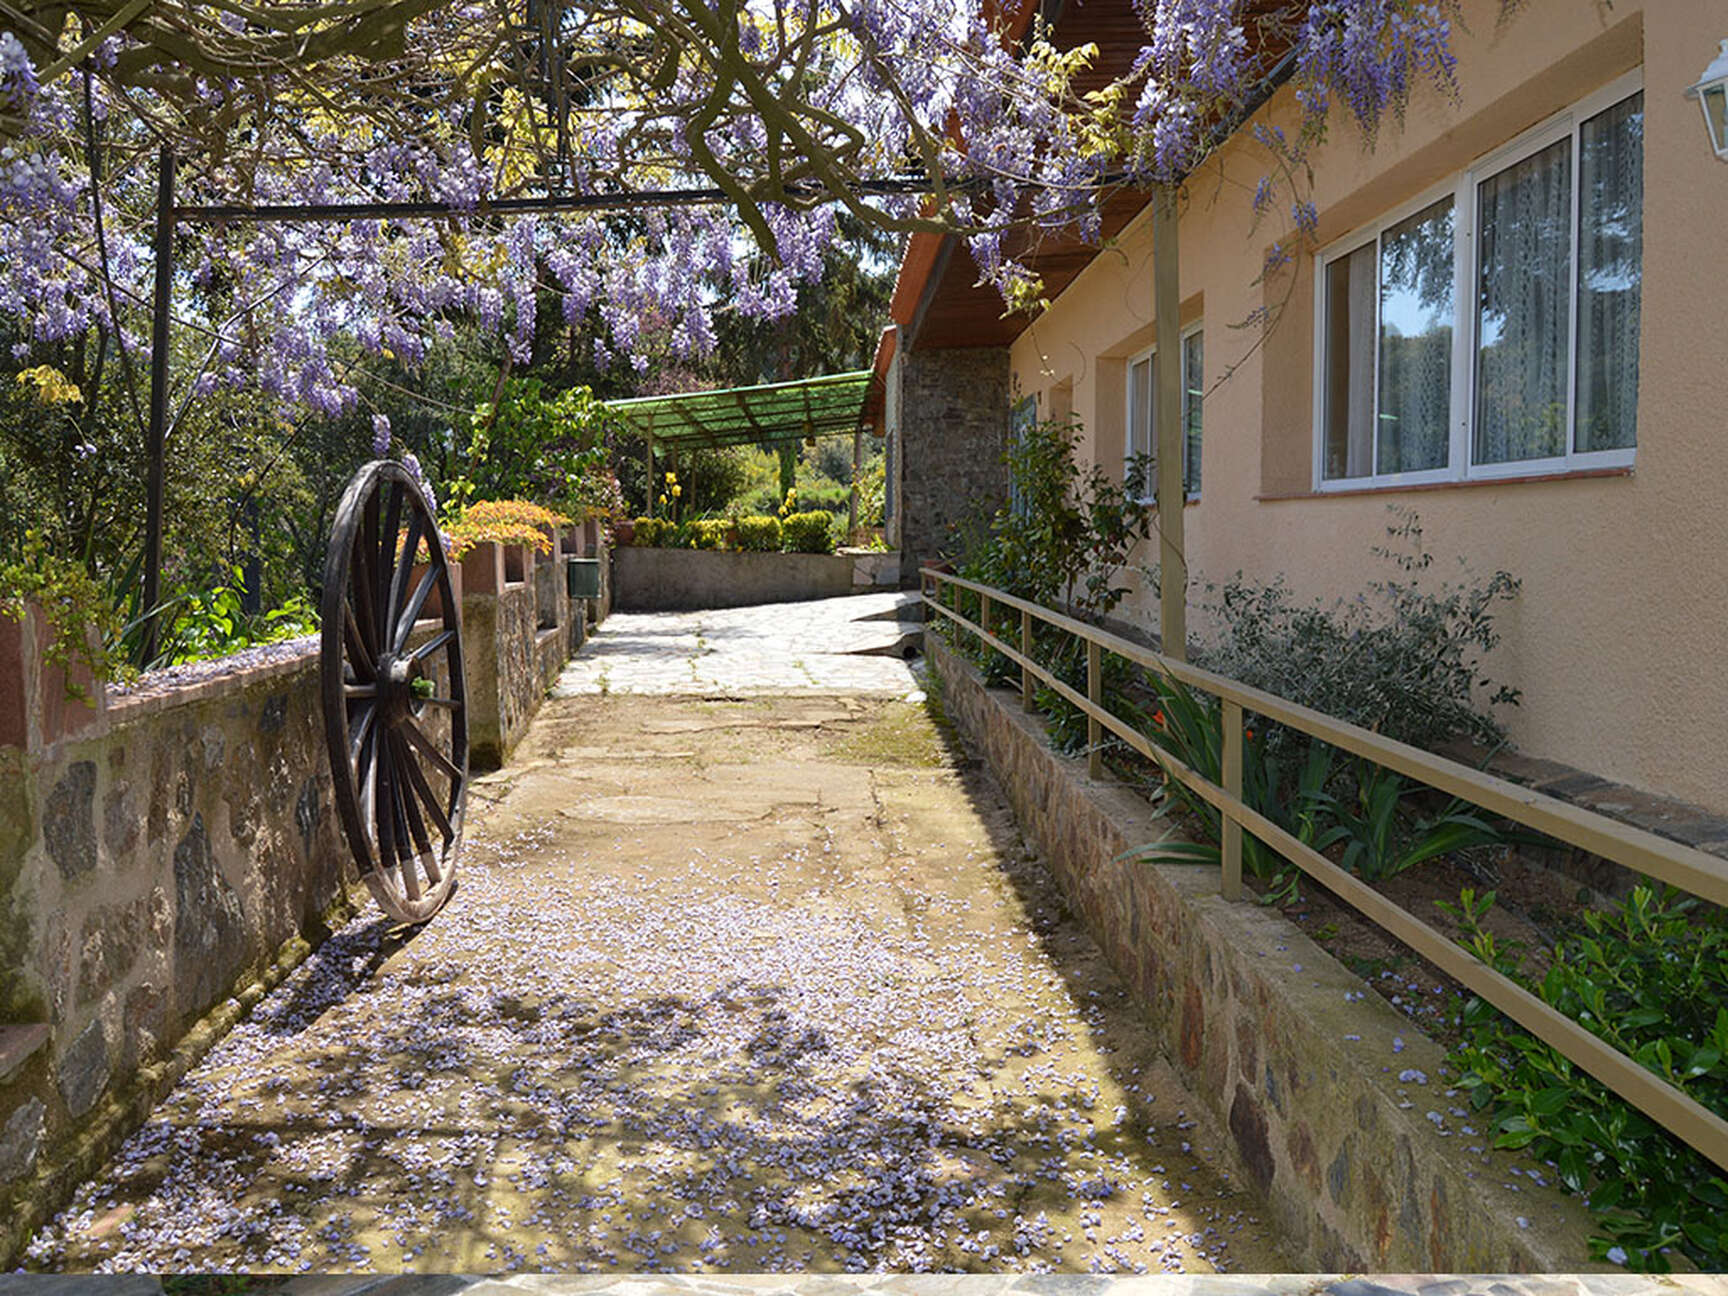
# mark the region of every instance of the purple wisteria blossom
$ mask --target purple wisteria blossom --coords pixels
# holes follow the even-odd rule
[[[1073,91],[1090,55],[1058,48],[1040,23],[1018,42],[971,4],[934,5],[918,0],[816,0],[807,12],[777,6],[739,11],[736,52],[681,46],[597,86],[567,124],[553,173],[526,155],[540,146],[453,83],[416,101],[405,96],[386,130],[355,100],[356,118],[283,110],[302,70],[227,76],[190,70],[129,34],[108,39],[79,68],[43,81],[40,71],[67,52],[33,31],[0,29],[0,309],[17,324],[19,354],[101,327],[141,361],[147,353],[156,140],[167,122],[189,133],[177,199],[181,204],[332,204],[429,200],[448,206],[440,218],[181,222],[176,242],[178,316],[201,337],[197,371],[180,376],[199,393],[243,388],[284,411],[345,412],[357,401],[351,369],[335,358],[347,340],[412,368],[464,316],[499,334],[516,364],[531,360],[542,297],[555,293],[565,322],[596,324],[595,362],[645,367],[649,354],[698,357],[714,347],[719,312],[772,320],[796,308],[798,286],[820,276],[840,207],[876,225],[942,227],[964,235],[981,277],[1011,301],[1034,297],[1025,249],[1052,234],[1099,236],[1101,198],[1115,182],[1170,184],[1189,174],[1253,96],[1273,57],[1284,51],[1303,116],[1295,133],[1260,126],[1255,137],[1281,166],[1254,194],[1255,210],[1288,218],[1298,239],[1312,237],[1318,215],[1302,193],[1275,200],[1336,105],[1371,133],[1423,80],[1449,87],[1455,78],[1449,0],[1314,0],[1286,6],[1275,29],[1250,16],[1244,0],[1146,0],[1136,8],[1146,39],[1109,108]],[[353,61],[353,84],[409,83],[437,71],[426,51],[484,47],[491,10],[436,0],[410,22],[404,46]],[[582,7],[573,50],[634,48],[669,38],[606,3]],[[606,211],[608,194],[719,184],[731,203]],[[597,201],[596,210],[499,217],[496,201],[565,188]],[[234,43],[259,35],[234,11],[209,12],[209,32]],[[858,181],[918,177],[926,191],[865,200]],[[92,186],[88,138],[120,160]]]

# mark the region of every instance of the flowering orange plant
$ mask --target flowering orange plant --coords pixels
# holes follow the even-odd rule
[[[542,553],[552,553],[554,532],[558,527],[569,525],[572,519],[565,515],[531,502],[521,500],[480,501],[470,506],[444,528],[448,555],[451,559],[458,560],[476,545],[488,542],[531,546]]]

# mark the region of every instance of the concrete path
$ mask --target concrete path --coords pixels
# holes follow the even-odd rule
[[[604,622],[579,657],[566,668],[554,689],[556,697],[589,693],[693,693],[719,695],[844,693],[849,694],[902,694],[919,687],[904,657],[922,631],[917,595],[885,592],[806,602],[679,613],[615,613]]]
[[[1222,1143],[1160,1056],[1136,1009],[1023,844],[995,787],[933,725],[902,660],[873,657],[881,687],[820,696],[737,696],[757,664],[807,650],[772,646],[787,611],[715,617],[705,667],[737,661],[729,683],[683,685],[687,695],[603,692],[573,668],[508,769],[475,784],[458,895],[433,923],[406,936],[368,912],[328,942],[193,1072],[117,1157],[30,1246],[33,1266],[60,1270],[517,1271],[1059,1270],[1085,1272],[1278,1271],[1286,1265],[1252,1195],[1213,1153]],[[659,653],[612,652],[611,673],[651,687]],[[829,648],[844,643],[830,608],[802,608]],[[651,646],[669,621],[607,631]],[[817,678],[853,669],[814,652],[803,658]]]

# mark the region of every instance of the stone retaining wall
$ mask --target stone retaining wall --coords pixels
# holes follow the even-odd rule
[[[1587,1268],[1588,1219],[1579,1203],[1511,1172],[1530,1163],[1482,1149],[1487,1140],[1442,1080],[1443,1052],[1375,993],[1350,1001],[1365,985],[1273,909],[1222,900],[1215,867],[1124,861],[1119,856],[1170,831],[1143,799],[1112,779],[1088,780],[1084,761],[1056,755],[1046,740],[1042,717],[1022,712],[1018,692],[985,688],[976,669],[928,632],[926,647],[948,717],[982,753],[1003,785],[1024,834],[1040,848],[1067,898],[1163,1032],[1168,1056],[1230,1134],[1247,1175],[1265,1195],[1292,1261],[1311,1270],[1425,1272],[1578,1271]]]
[[[613,551],[611,593],[618,609],[632,611],[675,611],[815,600],[870,590],[898,580],[898,554],[818,554],[729,552],[623,546]]]
[[[314,648],[288,659],[175,692],[109,700],[96,723],[47,748],[6,750],[20,778],[2,797],[26,830],[5,867],[12,883],[4,912],[8,1027],[0,1028],[0,1217],[16,1221],[79,1150],[81,1130],[139,1069],[159,1062],[203,1015],[271,963],[286,942],[317,927],[323,914],[342,897],[346,849],[332,808]],[[0,1257],[21,1240],[0,1229]]]
[[[349,852],[335,814],[325,746],[315,640],[263,650],[264,660],[175,685],[149,676],[136,691],[94,690],[94,705],[67,700],[63,678],[42,664],[40,619],[21,625],[0,616],[0,1270],[8,1264],[29,1229],[115,1147],[189,1063],[186,1040],[218,1035],[264,982],[318,941],[348,900]],[[475,764],[506,759],[572,649],[571,623],[586,610],[566,597],[561,568],[549,604],[537,611],[532,554],[508,555],[484,545],[464,563],[461,602]]]

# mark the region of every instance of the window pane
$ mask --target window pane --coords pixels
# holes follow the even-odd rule
[[[1383,231],[1380,246],[1378,430],[1376,472],[1389,473],[1444,468],[1449,460],[1451,357],[1454,326],[1454,214],[1451,196]]]
[[[1566,450],[1566,410],[1569,380],[1569,327],[1571,284],[1571,141],[1568,137],[1490,178],[1478,187],[1478,247],[1477,386],[1474,462],[1497,463],[1561,456]]]
[[[1581,125],[1579,154],[1580,206],[1576,420],[1576,449],[1583,452],[1635,446],[1641,293],[1643,100],[1641,92]]]
[[[1132,363],[1130,370],[1127,452],[1129,459],[1152,454],[1155,447],[1153,432],[1153,366],[1151,357],[1146,357]],[[1149,465],[1140,489],[1144,495],[1151,495],[1153,479]],[[1125,481],[1129,480],[1130,464],[1125,464]]]
[[[1183,340],[1183,358],[1184,491],[1189,495],[1199,495],[1201,488],[1201,454],[1202,410],[1204,391],[1203,333],[1195,332]]]
[[[1331,480],[1366,476],[1372,473],[1376,260],[1375,245],[1370,243],[1328,264],[1325,269],[1326,313],[1324,419],[1325,434],[1324,479]]]

